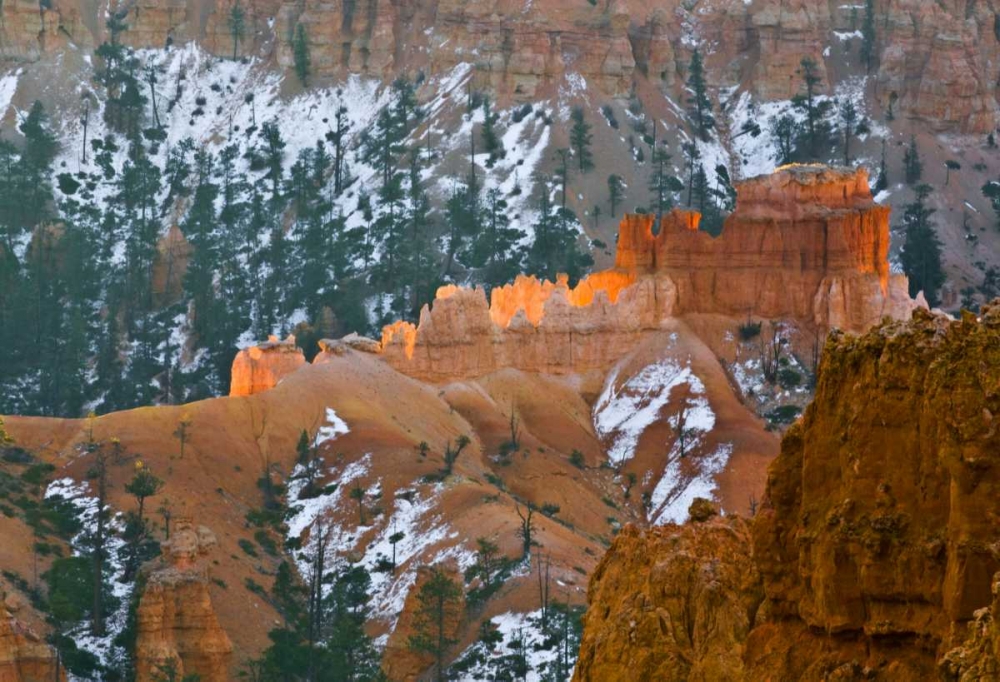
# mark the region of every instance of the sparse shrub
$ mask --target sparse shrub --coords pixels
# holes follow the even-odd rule
[[[248,540],[242,537],[238,542],[238,544],[243,551],[249,556],[255,558],[259,556],[253,544]]]
[[[802,381],[802,375],[796,370],[790,367],[785,367],[780,369],[778,375],[779,384],[785,389],[791,389],[799,386]]]
[[[748,342],[756,338],[760,335],[762,327],[762,323],[749,320],[745,323],[740,325],[738,329],[740,340],[744,342]]]
[[[581,451],[574,449],[571,454],[569,458],[569,462],[574,466],[581,469],[585,468],[585,459],[583,454]]]

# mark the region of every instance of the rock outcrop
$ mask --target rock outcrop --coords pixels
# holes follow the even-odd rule
[[[763,596],[759,578],[748,551],[750,529],[746,521],[737,517],[719,518],[706,500],[696,500],[691,511],[692,518],[701,521],[683,526],[669,525],[641,531],[630,525],[620,532],[592,576],[588,591],[589,604],[574,681],[658,680],[666,682],[742,680],[742,650]]]
[[[1000,304],[999,300],[976,316],[967,313],[960,321],[918,310],[909,322],[889,321],[859,337],[834,331],[829,338],[819,370],[815,401],[783,438],[781,453],[770,467],[767,493],[752,523],[750,547],[732,519],[725,537],[717,520],[676,528],[622,532],[594,576],[578,674],[580,680],[626,679],[629,672],[695,664],[704,651],[743,649],[743,669],[727,663],[725,670],[692,671],[687,679],[807,680],[984,680],[997,678],[1000,638],[994,622],[1000,591],[1000,499],[997,461],[1000,443]],[[757,571],[765,598],[758,611],[742,612],[731,605],[759,603],[759,584],[730,579]],[[675,628],[675,622],[699,623],[698,614],[712,614],[713,633]],[[714,665],[734,660],[720,655],[710,659]],[[656,673],[650,679],[672,679],[668,673]],[[687,556],[698,570],[684,568]]]
[[[232,366],[230,396],[249,396],[273,388],[284,377],[306,364],[305,356],[296,343],[295,336],[290,336],[282,341],[272,335],[266,343],[244,349],[237,354]]]
[[[59,669],[55,651],[29,628],[20,622],[9,612],[3,590],[0,588],[0,682],[49,682],[66,680],[65,671]]]
[[[856,645],[838,658],[837,649],[824,642],[832,658],[848,662],[861,649],[869,652],[861,661],[892,660],[913,679],[918,679],[976,612],[992,602],[991,578],[1000,568],[997,523],[1000,481],[995,464],[1000,444],[997,420],[1000,406],[1000,306],[985,307],[980,321],[969,313],[960,322],[918,311],[911,323],[889,323],[859,338],[835,333],[826,344],[814,402],[784,437],[781,453],[770,468],[767,499],[754,527],[754,551],[774,617],[801,627],[803,641],[825,631]],[[752,648],[763,656],[750,662],[757,677],[795,678],[816,667],[806,646],[792,648],[781,658],[762,654],[773,649],[774,632],[754,633]],[[904,644],[905,656],[892,653]]]
[[[226,57],[252,55],[271,57],[287,68],[293,64],[293,38],[303,26],[315,75],[339,77],[357,73],[383,78],[418,69],[438,73],[464,63],[473,66],[475,87],[493,89],[501,98],[526,99],[540,97],[572,72],[608,96],[628,94],[635,75],[642,74],[679,96],[694,45],[712,46],[703,50],[710,84],[721,89],[741,85],[763,99],[787,99],[798,93],[802,83],[800,63],[804,57],[815,60],[825,88],[829,81],[827,63],[848,52],[848,61],[858,64],[860,6],[807,0],[722,0],[710,3],[671,0],[661,3],[620,0],[592,4],[570,0],[505,4],[496,0],[423,0],[396,3],[362,0],[341,3],[244,0],[240,4],[245,30],[235,43],[230,25],[233,0],[140,0],[116,5],[125,11],[125,44],[155,48],[194,40],[215,54]],[[936,130],[985,134],[995,128],[1000,117],[996,73],[1000,51],[994,8],[988,3],[929,3],[917,0],[876,3],[876,93],[883,106]],[[105,39],[105,19],[94,6],[74,0],[51,0],[43,5],[17,0],[0,6],[0,58],[30,61],[70,43],[89,49]]]
[[[621,223],[615,269],[590,275],[572,289],[565,278],[552,283],[520,276],[512,285],[493,289],[489,306],[484,291],[442,286],[432,306],[423,308],[418,325],[400,321],[384,329],[381,349],[387,361],[402,372],[433,381],[479,376],[506,367],[557,374],[607,368],[635,346],[644,333],[658,329],[666,318],[694,313],[790,320],[810,329],[863,331],[887,316],[904,320],[918,304],[909,298],[906,278],[889,272],[889,209],[873,203],[866,172],[815,166],[794,166],[738,185],[737,205],[718,238],[698,229],[700,215],[678,209],[664,216],[655,235],[652,215],[627,215]]]
[[[233,648],[229,638],[216,619],[208,589],[208,551],[217,544],[214,535],[203,525],[195,528],[188,519],[177,519],[170,539],[162,544],[163,557],[158,566],[150,567],[145,589],[141,597],[137,613],[136,669],[139,682],[150,682],[160,667],[169,661],[173,662],[179,675],[196,675],[205,682],[224,682],[229,679],[229,666]]]

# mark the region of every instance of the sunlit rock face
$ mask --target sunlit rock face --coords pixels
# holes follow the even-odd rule
[[[423,308],[418,325],[399,321],[383,330],[382,351],[386,360],[402,372],[432,381],[477,376],[505,367],[559,374],[608,368],[636,345],[644,333],[658,329],[670,317],[694,313],[790,320],[810,329],[863,331],[885,317],[907,318],[917,304],[908,297],[906,278],[889,272],[889,209],[873,202],[866,172],[815,166],[793,166],[739,185],[737,206],[718,238],[698,229],[700,215],[678,209],[664,216],[655,232],[653,215],[626,215],[620,227],[615,268],[589,276],[571,288],[565,277],[549,283],[529,276],[493,290],[488,305],[484,290],[442,286],[433,305]]]
[[[136,668],[138,682],[150,682],[157,679],[158,668],[168,661],[173,661],[180,676],[193,675],[206,682],[226,682],[229,678],[229,666],[233,647],[227,634],[220,625],[212,605],[208,587],[208,552],[217,544],[214,536],[206,527],[194,527],[189,520],[179,519],[174,525],[171,539],[163,544],[164,555],[157,566],[152,567],[137,612]]]
[[[248,396],[274,387],[280,380],[306,363],[303,352],[296,344],[294,335],[282,341],[272,336],[268,342],[247,348],[238,353],[232,366],[230,396]]]

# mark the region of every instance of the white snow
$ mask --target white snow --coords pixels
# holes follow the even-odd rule
[[[327,407],[325,414],[326,420],[325,424],[321,426],[316,435],[314,441],[314,446],[317,447],[323,444],[334,440],[341,435],[351,432],[348,426],[337,414],[333,408]]]
[[[107,614],[105,622],[106,634],[100,638],[91,634],[89,621],[82,622],[66,631],[79,648],[93,654],[103,666],[124,658],[127,653],[113,642],[126,626],[130,600],[135,583],[122,581],[125,566],[121,557],[126,543],[120,538],[124,527],[124,521],[119,513],[110,513],[106,519],[106,553],[105,568],[107,580],[114,598],[118,600],[117,609]],[[73,505],[82,524],[82,530],[71,541],[73,556],[80,556],[86,553],[89,539],[96,531],[98,506],[96,497],[91,495],[89,483],[75,481],[69,477],[52,481],[47,487],[44,496],[46,500],[59,496]],[[68,681],[76,682],[71,674]]]
[[[475,666],[468,671],[452,678],[460,682],[493,679],[497,659],[514,654],[520,648],[526,660],[528,670],[527,675],[522,678],[523,682],[540,682],[544,680],[555,679],[555,666],[560,652],[558,647],[543,648],[546,638],[545,634],[541,627],[541,609],[528,613],[506,612],[490,619],[503,639],[496,647],[487,650],[482,643],[476,643],[467,648],[456,660],[460,660],[478,648],[483,650],[487,662]],[[569,654],[574,666],[577,654],[576,648],[571,648]],[[518,637],[522,643],[520,647],[514,647]],[[565,679],[570,679],[573,674],[571,669]]]
[[[716,488],[714,477],[724,469],[732,453],[732,443],[723,443],[707,456],[698,458],[698,474],[686,481],[681,472],[681,460],[677,446],[672,449],[666,470],[651,495],[651,509],[650,520],[654,523],[660,525],[667,523],[682,523],[687,520],[689,507],[696,497],[711,499]]]
[[[16,91],[19,78],[21,73],[21,69],[0,77],[0,121],[5,116]]]
[[[688,401],[686,428],[708,431],[714,426],[714,415],[703,395],[705,387],[687,364],[683,366],[673,359],[663,359],[644,368],[619,386],[620,367],[616,367],[608,378],[603,391],[594,408],[594,425],[598,435],[610,444],[608,448],[608,458],[614,465],[633,458],[640,437],[653,423],[663,418],[662,412],[669,403],[673,389],[687,383],[691,396]]]

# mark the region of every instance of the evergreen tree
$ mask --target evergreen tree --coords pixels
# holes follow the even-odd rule
[[[414,651],[431,655],[435,661],[436,681],[442,682],[446,679],[444,661],[448,651],[457,641],[451,631],[453,624],[460,616],[462,590],[460,585],[439,568],[431,567],[429,576],[420,587],[417,594],[417,608],[414,619],[414,634],[409,637],[409,648]]]
[[[579,170],[582,174],[594,168],[593,155],[591,148],[593,136],[591,132],[591,125],[586,121],[584,109],[577,105],[571,112],[570,143],[577,157]]]
[[[770,130],[776,145],[776,163],[780,166],[791,164],[794,160],[796,149],[795,145],[796,127],[796,121],[792,116],[786,113],[776,117],[772,117],[769,122]]]
[[[326,135],[326,139],[334,146],[334,156],[333,160],[334,170],[333,176],[334,180],[334,192],[338,196],[343,192],[348,182],[345,165],[348,137],[350,133],[351,125],[347,115],[347,108],[342,104],[338,104],[335,112],[333,128]]]
[[[498,135],[495,127],[497,116],[492,110],[490,97],[486,96],[483,100],[483,106],[484,120],[481,131],[484,149],[489,155],[488,166],[492,167],[498,159],[504,155],[503,145]]]
[[[901,259],[904,271],[909,279],[909,292],[912,297],[922,291],[929,305],[934,307],[940,304],[939,291],[945,280],[941,259],[941,243],[937,236],[932,217],[935,211],[926,205],[926,201],[933,189],[928,185],[924,184],[915,187],[916,196],[913,202],[906,206],[904,215],[905,243]]]
[[[538,218],[534,226],[534,239],[525,251],[524,259],[527,272],[552,281],[561,273],[569,275],[571,283],[575,283],[593,263],[592,257],[580,248],[577,217],[569,210],[562,207],[553,211],[547,192],[543,190],[538,208]]]
[[[923,169],[923,163],[920,156],[919,150],[915,136],[911,136],[910,144],[904,154],[904,175],[906,183],[911,186],[915,186],[919,184],[922,177]]]
[[[237,59],[239,42],[243,39],[245,32],[245,13],[239,1],[240,0],[236,0],[230,9],[228,20],[228,24],[233,44],[233,59]]]
[[[293,59],[296,74],[303,87],[308,87],[308,80],[311,74],[311,64],[309,44],[305,27],[303,24],[299,23],[296,27],[293,43]]]
[[[886,160],[886,141],[883,139],[882,144],[881,156],[879,170],[876,181],[872,191],[876,195],[888,188],[889,184]]]
[[[624,197],[625,186],[624,182],[620,176],[616,174],[608,175],[607,181],[611,216],[615,218],[617,211],[617,207]]]
[[[866,71],[870,73],[873,67],[875,58],[875,46],[876,36],[875,17],[874,0],[865,0],[865,8],[861,31],[862,37],[862,43],[860,56],[865,67]]]
[[[650,178],[649,188],[653,198],[654,212],[659,216],[669,211],[674,205],[674,195],[685,187],[671,172],[669,164],[672,157],[668,152],[664,142],[659,146],[654,148],[651,161],[652,174]]]
[[[833,134],[832,125],[826,120],[834,103],[829,100],[820,98],[819,89],[822,82],[816,62],[809,57],[802,59],[800,68],[806,92],[793,98],[793,107],[804,117],[797,134],[796,149],[805,161],[820,161],[829,151]]]
[[[707,88],[705,80],[704,67],[700,50],[696,48],[693,53],[689,68],[689,74],[687,82],[687,87],[690,93],[688,103],[691,108],[691,116],[694,122],[697,135],[707,142],[710,138],[711,131],[715,128],[715,122],[711,102],[707,95]]]
[[[476,235],[471,251],[470,265],[481,269],[478,279],[489,289],[512,281],[520,271],[521,267],[516,247],[521,235],[520,231],[511,227],[508,215],[508,204],[498,189],[492,187],[486,194],[480,220],[480,228]]]

